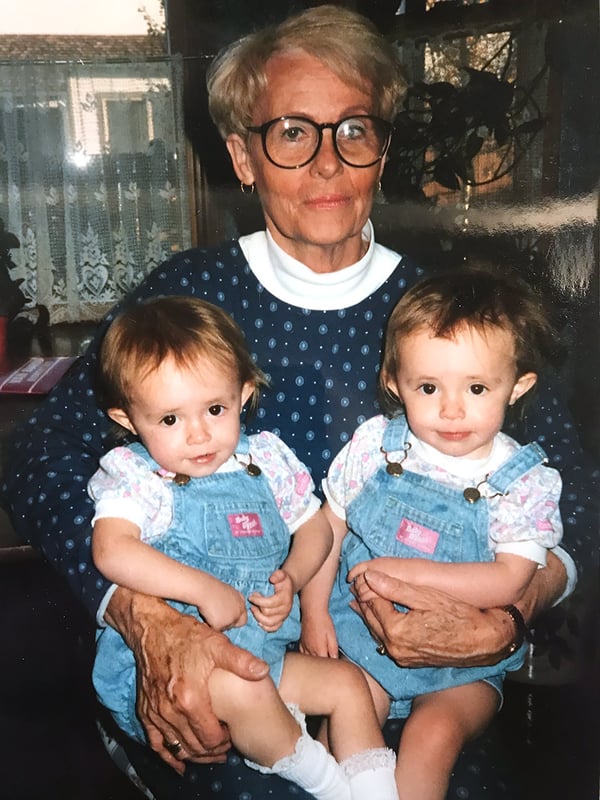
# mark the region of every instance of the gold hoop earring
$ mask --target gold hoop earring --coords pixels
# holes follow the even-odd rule
[[[251,185],[246,184],[242,181],[240,181],[240,188],[242,193],[245,194],[253,194],[255,190],[255,183],[249,184]]]

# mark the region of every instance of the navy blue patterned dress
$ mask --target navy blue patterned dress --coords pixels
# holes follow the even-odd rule
[[[216,248],[183,252],[155,270],[132,296],[133,301],[160,295],[195,295],[227,309],[245,332],[252,353],[272,382],[264,396],[259,414],[247,425],[247,431],[270,430],[278,434],[310,469],[318,487],[333,455],[348,441],[357,425],[377,413],[376,382],[382,333],[392,306],[423,274],[408,258],[401,258],[395,270],[369,297],[343,310],[315,311],[284,303],[265,289],[253,275],[237,240]],[[93,378],[103,326],[85,356],[76,364],[34,414],[15,434],[10,453],[10,470],[3,488],[3,504],[10,508],[16,531],[42,552],[66,576],[75,592],[95,615],[109,585],[93,566],[90,550],[90,521],[94,510],[85,488],[101,457],[114,443],[111,423],[98,404]],[[597,536],[597,476],[586,466],[574,426],[555,385],[551,388],[540,383],[537,403],[520,429],[513,427],[506,431],[521,442],[538,439],[563,477],[564,491],[561,505],[565,526],[564,544],[579,566],[590,564],[589,554]],[[182,780],[147,748],[127,742],[128,753],[158,798],[235,798],[241,800],[261,800],[306,795],[279,778],[254,774],[233,751],[226,766],[189,766]]]

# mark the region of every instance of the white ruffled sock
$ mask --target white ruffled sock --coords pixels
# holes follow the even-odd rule
[[[349,779],[351,800],[398,800],[398,794],[395,779],[396,754],[389,748],[374,748],[369,750],[358,752],[341,762],[341,767]]]
[[[294,753],[279,760],[270,768],[245,760],[246,764],[264,774],[276,774],[292,782],[312,795],[318,800],[352,800],[348,778],[343,770],[330,753],[307,733],[305,719],[298,706],[289,704],[288,708],[300,725],[302,733],[296,744]]]

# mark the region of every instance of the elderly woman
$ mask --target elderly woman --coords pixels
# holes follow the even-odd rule
[[[258,192],[267,229],[217,247],[180,253],[145,279],[129,302],[163,294],[194,294],[220,305],[232,314],[245,331],[251,350],[272,383],[249,430],[268,429],[280,434],[310,468],[318,486],[332,455],[376,409],[375,391],[382,329],[394,302],[422,273],[413,263],[376,243],[369,215],[384,166],[394,118],[404,94],[395,51],[364,18],[340,7],[321,5],[234,43],[213,63],[208,80],[211,113],[223,137],[243,192]],[[211,712],[205,683],[214,668],[226,669],[250,680],[264,676],[267,665],[234,646],[223,635],[171,608],[164,600],[108,586],[90,560],[90,504],[85,483],[112,442],[109,421],[99,409],[92,385],[97,351],[104,326],[86,356],[62,382],[15,439],[6,490],[16,528],[58,567],[98,620],[119,630],[135,654],[138,666],[138,713],[147,733],[149,749],[127,743],[129,757],[157,798],[206,796],[268,798],[287,796],[287,787],[280,778],[255,777],[233,753],[224,763],[229,734]],[[438,593],[390,583],[374,576],[374,588],[415,610],[401,616],[384,600],[365,610],[367,621],[400,665],[491,664],[523,637],[520,615],[499,610],[483,612]],[[586,489],[576,484],[580,449],[558,397],[547,394],[543,403],[552,404],[553,413],[531,411],[527,437],[543,436],[545,448],[563,469],[571,530],[584,530]],[[566,553],[558,553],[537,576],[518,609],[526,621],[566,591],[575,568]]]

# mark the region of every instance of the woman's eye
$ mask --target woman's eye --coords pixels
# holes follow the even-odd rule
[[[166,426],[172,426],[176,424],[177,419],[176,415],[172,414],[169,414],[162,418],[161,423]]]
[[[470,392],[475,395],[480,395],[484,394],[487,390],[485,386],[481,384],[474,384],[470,386]]]
[[[286,128],[282,134],[282,138],[287,142],[295,142],[302,138],[303,134],[303,130],[299,127],[294,127]]]
[[[209,407],[208,412],[211,416],[218,416],[223,413],[225,407],[219,404],[216,404]]]
[[[426,383],[419,387],[421,392],[422,393],[426,395],[432,395],[436,392],[436,388],[434,384]]]
[[[343,127],[340,135],[345,139],[350,140],[364,139],[366,136],[365,126],[357,121],[346,123]]]

